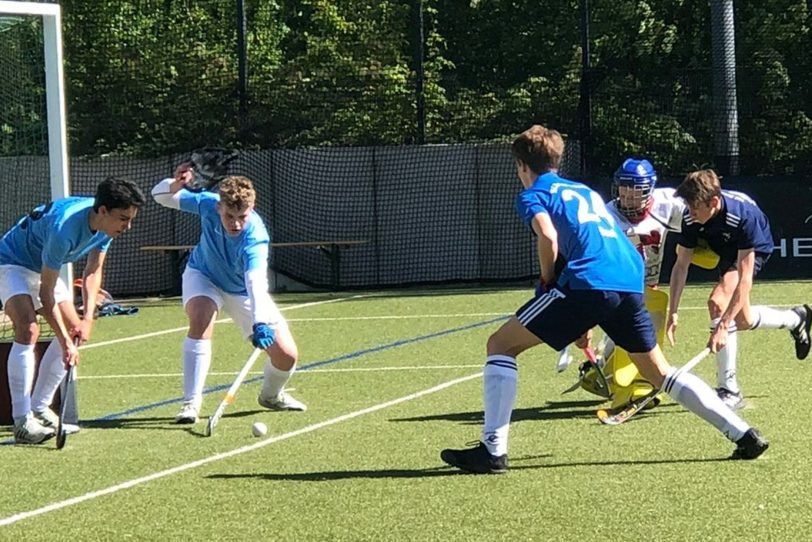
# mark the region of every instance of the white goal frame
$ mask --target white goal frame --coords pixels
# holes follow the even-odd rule
[[[43,26],[46,96],[51,200],[66,197],[70,194],[66,125],[66,112],[64,82],[61,22],[61,7],[56,4],[0,0],[0,15],[21,15],[38,16],[42,18]],[[61,276],[68,286],[72,289],[72,265],[63,266]]]

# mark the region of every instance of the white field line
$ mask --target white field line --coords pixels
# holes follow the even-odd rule
[[[205,458],[124,482],[119,484],[61,501],[55,502],[36,509],[18,513],[0,520],[0,527],[10,525],[20,521],[72,506],[123,490],[239,455],[256,450],[275,443],[308,433],[339,423],[428,395],[467,381],[481,377],[482,371],[474,374],[451,380],[433,387],[408,395],[307,426],[297,430],[268,438],[257,443],[210,456]]]
[[[184,326],[155,332],[117,339],[88,344],[81,346],[80,349],[88,349],[115,344],[143,339],[188,330],[188,326]],[[369,295],[354,295],[352,296],[339,298],[305,303],[281,308],[280,311],[285,311],[314,306],[367,297]],[[225,318],[214,321],[217,323],[223,323],[230,322],[232,318]]]
[[[295,372],[297,377],[303,375],[314,373],[340,373],[401,371],[424,370],[435,370],[481,368],[483,364],[462,364],[460,365],[441,365],[419,366],[398,366],[372,367],[321,369],[308,369]],[[82,380],[134,379],[143,378],[183,377],[183,373],[147,373],[143,374],[126,374],[81,376],[76,378]],[[234,372],[209,372],[208,376],[234,376]],[[252,371],[247,375],[262,375],[264,371]]]

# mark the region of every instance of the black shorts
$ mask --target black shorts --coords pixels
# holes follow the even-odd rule
[[[600,326],[617,345],[632,353],[648,352],[656,346],[656,338],[655,329],[644,302],[643,294],[625,292],[594,290],[574,290],[556,287],[548,292],[532,299],[523,305],[516,313],[516,317],[527,329],[556,350],[560,350],[574,341],[596,325]]]
[[[720,260],[717,268],[720,278],[726,273],[737,269],[738,257],[738,249],[733,248],[723,251],[720,255]],[[762,269],[770,257],[770,254],[760,253],[756,252],[755,255],[753,278],[755,278]]]

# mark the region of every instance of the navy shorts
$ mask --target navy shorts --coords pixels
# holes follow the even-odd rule
[[[720,278],[726,273],[737,269],[738,257],[738,249],[733,248],[732,250],[727,250],[720,254],[720,260],[717,268]],[[770,256],[770,254],[760,253],[756,252],[755,256],[753,277],[754,279],[763,268]]]
[[[595,326],[600,326],[617,345],[632,353],[648,352],[656,346],[655,328],[644,303],[643,294],[625,292],[594,290],[572,290],[567,288],[556,287],[548,292],[530,300],[516,312],[516,317],[531,332],[556,350],[561,350]]]

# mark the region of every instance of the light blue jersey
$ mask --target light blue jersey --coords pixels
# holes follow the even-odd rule
[[[5,234],[0,242],[0,264],[21,266],[40,273],[44,266],[58,271],[63,264],[79,260],[97,247],[101,252],[106,252],[110,245],[112,238],[102,232],[90,231],[89,220],[94,202],[94,197],[67,197],[37,207],[29,214],[25,216]]]
[[[269,265],[269,254],[270,236],[261,218],[256,212],[252,212],[243,230],[237,236],[231,236],[224,228],[216,208],[219,198],[219,194],[207,192],[194,193],[183,189],[179,196],[180,210],[201,216],[201,236],[199,242],[192,252],[188,264],[192,268],[201,272],[219,288],[228,294],[248,295],[245,283],[245,272],[264,268]]]
[[[536,214],[545,213],[549,215],[558,235],[558,252],[567,262],[557,281],[558,286],[567,286],[571,289],[594,290],[604,290],[639,293],[643,293],[644,273],[642,258],[617,224],[612,214],[607,209],[601,196],[583,184],[561,178],[555,172],[540,175],[531,187],[521,192],[517,200],[517,212],[528,225]]]

